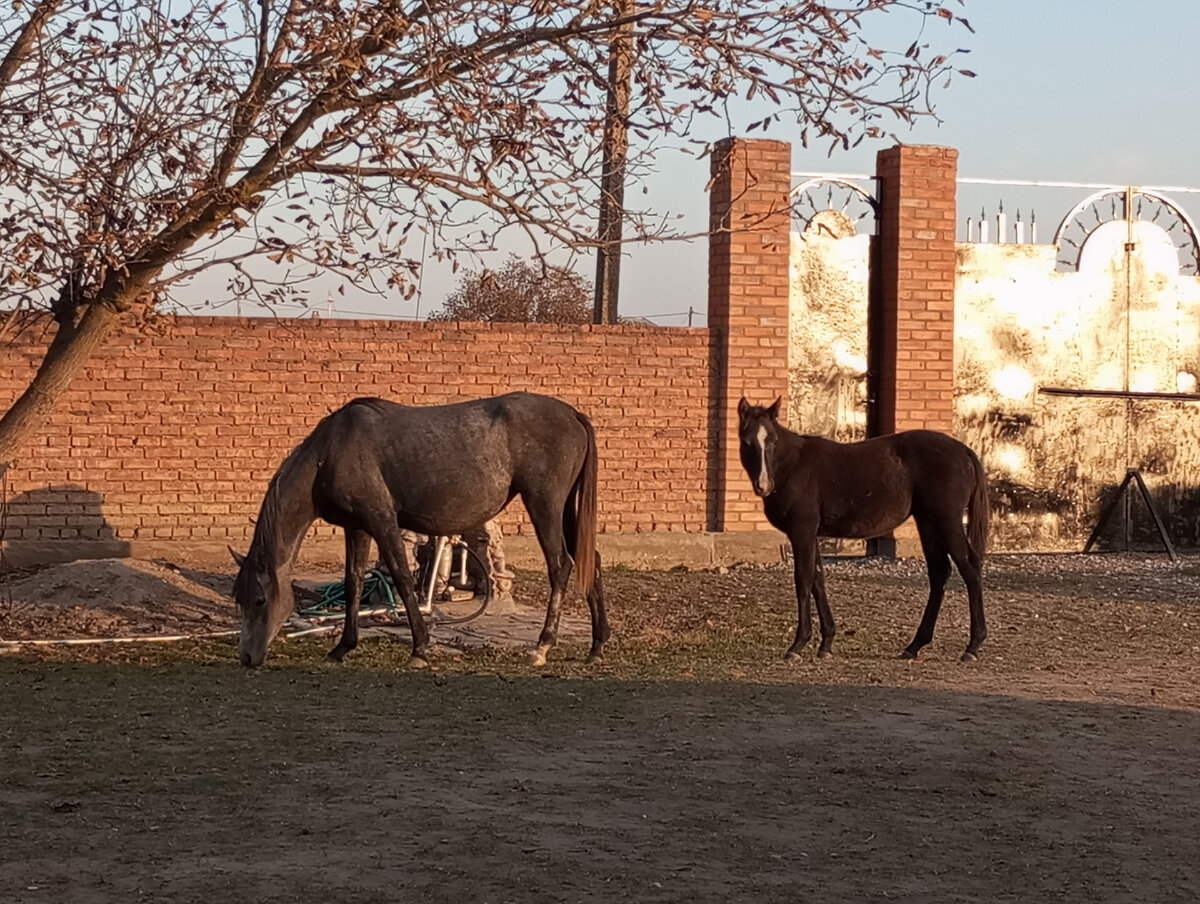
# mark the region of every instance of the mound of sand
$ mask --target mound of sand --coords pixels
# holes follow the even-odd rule
[[[184,567],[167,562],[123,558],[78,561],[0,574],[0,651],[20,648],[4,642],[205,635],[238,629],[241,622],[232,600],[233,574],[197,567]],[[481,645],[528,645],[536,639],[544,616],[539,583],[533,598],[518,606],[513,600],[494,600],[485,614],[468,624],[431,624],[438,643],[454,647]],[[292,585],[298,600],[316,600],[318,586],[341,578],[329,568],[320,568],[307,573]],[[363,635],[408,631],[403,621],[386,614],[377,618],[363,617]],[[561,622],[560,639],[587,638],[589,629],[585,620],[568,614]],[[340,630],[340,620],[328,621],[329,630]],[[302,622],[299,627],[311,627],[316,622]]]
[[[198,634],[234,629],[239,625],[231,598],[232,584],[230,576],[180,568],[171,564],[134,559],[103,559],[78,561],[0,576],[0,640],[51,639],[153,635]]]

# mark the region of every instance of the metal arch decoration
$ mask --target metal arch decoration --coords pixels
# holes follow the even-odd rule
[[[878,210],[878,200],[852,180],[835,177],[814,177],[806,180],[793,187],[790,192],[792,224],[795,231],[802,234],[819,213],[829,210],[840,212],[854,225],[857,234],[874,234]],[[860,228],[865,219],[869,224],[869,230]]]
[[[1131,187],[1105,189],[1083,199],[1062,220],[1054,236],[1054,244],[1058,250],[1056,271],[1077,271],[1084,242],[1099,226],[1119,220],[1142,221],[1156,224],[1168,234],[1178,251],[1181,275],[1200,275],[1200,238],[1195,225],[1185,211],[1167,197],[1152,190]]]

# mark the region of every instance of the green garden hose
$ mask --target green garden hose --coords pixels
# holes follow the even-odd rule
[[[345,581],[319,586],[320,597],[319,601],[299,610],[300,615],[306,617],[315,617],[340,613],[346,610],[346,594]],[[370,568],[365,577],[360,602],[372,598],[378,590],[386,601],[386,607],[394,612],[398,609],[396,592],[386,572],[378,568]]]

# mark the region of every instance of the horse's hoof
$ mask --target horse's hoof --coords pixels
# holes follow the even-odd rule
[[[544,667],[547,661],[545,651],[540,649],[536,649],[528,653],[528,664],[534,667]]]
[[[819,650],[817,654],[817,659],[827,659],[832,658],[833,653],[829,650]]]
[[[602,664],[604,660],[603,654],[599,653],[589,653],[586,658],[585,663],[590,666],[593,665]]]
[[[978,661],[978,657],[976,653],[969,651],[967,651],[962,654],[960,661],[963,662],[973,662]]]
[[[341,662],[348,651],[336,646],[335,648],[328,653],[326,657],[327,660],[333,662]]]
[[[899,659],[906,660],[916,660],[918,657],[918,653],[908,649],[905,649],[900,655]]]
[[[422,670],[430,668],[430,665],[427,659],[421,656],[415,654],[410,657],[407,665],[409,669],[418,670]]]
[[[798,661],[803,657],[797,652],[789,650],[784,657],[784,662],[793,663]]]

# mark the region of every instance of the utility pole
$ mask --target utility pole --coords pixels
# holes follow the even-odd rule
[[[598,239],[593,322],[613,324],[618,321],[619,278],[624,202],[624,189],[628,143],[628,119],[630,107],[633,36],[632,23],[626,22],[618,27],[611,41],[605,121],[598,226]],[[634,0],[613,0],[613,12],[618,19],[628,17],[634,11]]]

